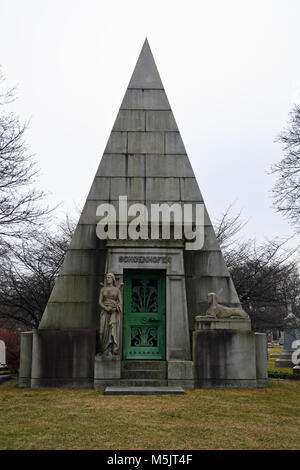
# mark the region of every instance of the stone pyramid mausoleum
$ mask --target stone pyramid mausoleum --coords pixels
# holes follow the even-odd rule
[[[242,308],[204,204],[204,239],[201,249],[187,249],[187,241],[184,236],[179,239],[171,235],[168,239],[99,239],[96,229],[101,217],[97,208],[105,203],[115,207],[117,232],[122,223],[120,212],[120,197],[127,197],[127,205],[142,204],[151,214],[151,205],[155,204],[203,206],[204,202],[147,40],[145,40],[92,184],[70,245],[37,331],[23,333],[21,343],[20,386],[144,386],[263,386],[267,385],[265,349],[265,335],[252,333],[250,320]],[[106,313],[105,307],[110,301],[116,310]],[[106,278],[107,273],[113,273],[113,283]]]

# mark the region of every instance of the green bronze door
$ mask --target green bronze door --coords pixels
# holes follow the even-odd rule
[[[124,270],[124,303],[123,326],[123,359],[152,359],[165,360],[165,271],[151,270]]]

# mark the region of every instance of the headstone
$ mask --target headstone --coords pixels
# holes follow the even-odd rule
[[[6,365],[6,348],[5,344],[3,340],[0,340],[0,366],[2,365]]]
[[[294,351],[296,347],[295,345],[297,340],[300,340],[300,322],[298,318],[292,313],[291,304],[288,304],[288,311],[287,315],[284,319],[283,344],[284,349],[283,350],[279,357],[275,362],[275,367],[292,367],[296,364],[293,364],[292,357]]]

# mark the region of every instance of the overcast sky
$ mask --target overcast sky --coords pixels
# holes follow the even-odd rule
[[[7,79],[7,85],[17,85],[19,97],[13,108],[23,119],[31,119],[27,141],[41,171],[39,185],[47,194],[50,205],[62,202],[58,213],[71,212],[83,206],[143,43],[147,37],[200,188],[212,219],[217,219],[230,203],[234,202],[236,211],[242,209],[243,217],[249,220],[244,235],[259,238],[291,235],[291,227],[272,207],[271,190],[274,184],[274,176],[269,175],[270,165],[282,159],[282,149],[275,139],[286,125],[289,112],[296,101],[300,104],[300,0],[189,0],[185,1],[165,0],[0,0],[0,63]]]

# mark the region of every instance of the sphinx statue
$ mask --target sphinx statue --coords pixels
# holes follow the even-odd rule
[[[218,303],[217,293],[208,293],[208,302],[210,305],[208,309],[204,315],[211,318],[242,318],[249,319],[249,315],[241,308],[233,308],[224,306]]]

